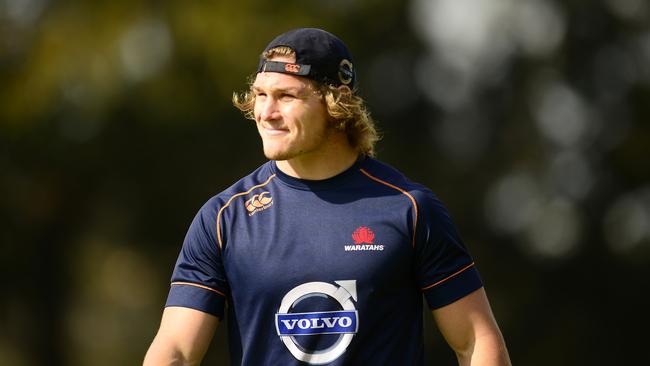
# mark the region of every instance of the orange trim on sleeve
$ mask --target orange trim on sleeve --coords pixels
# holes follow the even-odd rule
[[[415,247],[416,236],[416,232],[418,219],[418,210],[417,203],[414,197],[410,193],[403,189],[385,181],[378,178],[372,175],[363,169],[358,169],[369,178],[375,181],[385,185],[399,191],[408,197],[411,201],[413,205],[415,216],[413,224],[413,235],[412,246]]]
[[[187,282],[172,282],[171,285],[187,285],[197,287],[214,292],[224,297],[228,297],[226,295],[219,291],[209,287],[203,285]]]
[[[220,250],[222,247],[222,242],[220,226],[220,221],[223,210],[228,207],[231,203],[236,197],[248,194],[255,189],[262,187],[268,184],[277,174],[272,174],[264,183],[251,187],[248,191],[244,192],[238,193],[232,196],[223,207],[219,210],[216,222],[217,226],[217,235],[218,243]]]
[[[458,271],[443,279],[435,283],[421,289],[423,291],[427,290],[440,284],[458,275],[476,264],[473,262],[468,265]]]

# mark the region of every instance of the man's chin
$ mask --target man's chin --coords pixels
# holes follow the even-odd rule
[[[271,151],[266,151],[265,149],[264,153],[265,157],[270,160],[280,161],[284,160],[288,160],[292,157],[289,153],[285,152]]]

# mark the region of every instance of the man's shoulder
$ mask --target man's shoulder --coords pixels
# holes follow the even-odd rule
[[[427,200],[435,197],[435,195],[429,188],[422,184],[412,180],[399,170],[391,165],[374,158],[368,158],[363,167],[365,174],[372,178],[385,184],[390,185],[411,195],[417,200]]]
[[[410,179],[399,170],[386,163],[373,159],[368,159],[367,163],[364,167],[367,175],[372,176],[377,180],[383,181],[384,184],[392,185],[394,188],[399,190],[414,201],[419,215],[428,220],[433,217],[442,218],[447,219],[449,215],[448,210],[438,196],[430,189],[426,186]]]

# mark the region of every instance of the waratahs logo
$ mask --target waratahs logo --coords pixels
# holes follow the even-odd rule
[[[288,292],[282,300],[275,318],[275,322],[277,333],[287,348],[297,360],[316,365],[330,363],[342,355],[350,344],[358,329],[359,324],[357,311],[354,304],[357,300],[356,280],[346,280],[344,281],[335,281],[336,285],[325,282],[311,282],[299,285]]]
[[[353,232],[352,237],[354,244],[347,245],[343,246],[345,251],[384,251],[384,245],[374,243],[375,235],[373,231],[369,228],[364,226],[359,227]]]
[[[367,243],[365,244],[373,244],[373,241],[375,237],[375,236],[374,232],[369,228],[363,226],[358,228],[353,232],[352,237],[356,245]]]

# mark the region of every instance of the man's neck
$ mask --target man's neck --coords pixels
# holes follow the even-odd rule
[[[315,180],[323,180],[337,175],[346,170],[354,164],[358,157],[358,152],[347,145],[339,148],[328,149],[326,152],[297,157],[292,159],[277,161],[276,165],[282,172],[290,176],[302,179]]]

